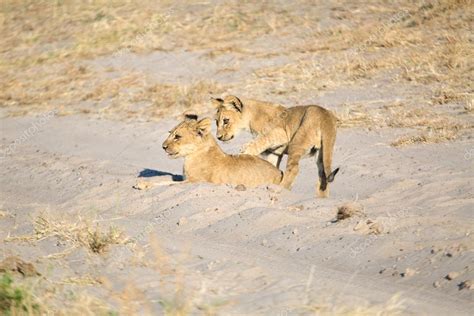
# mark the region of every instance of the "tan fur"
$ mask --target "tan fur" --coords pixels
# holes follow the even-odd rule
[[[171,131],[170,134],[163,144],[164,150],[172,157],[184,157],[184,175],[187,182],[207,182],[217,184],[228,184],[237,185],[242,184],[249,187],[253,187],[265,184],[279,184],[282,178],[282,172],[270,163],[258,157],[246,154],[234,155],[228,155],[222,151],[211,134],[211,127],[212,123],[211,119],[207,118],[198,121],[196,115],[192,119],[188,119],[182,122]]]
[[[253,100],[241,100],[234,96],[228,96],[223,99],[212,99],[213,104],[217,107],[217,136],[219,140],[226,141],[233,139],[241,130],[248,130],[257,137],[242,149],[243,153],[254,155],[263,154],[278,167],[283,154],[288,154],[288,162],[281,185],[290,189],[298,172],[300,159],[308,154],[313,155],[318,151],[317,163],[319,171],[319,181],[317,187],[318,196],[327,197],[329,192],[328,184],[334,177],[338,170],[331,175],[331,168],[333,149],[336,137],[336,117],[329,111],[319,106],[313,105],[286,108],[277,104]]]

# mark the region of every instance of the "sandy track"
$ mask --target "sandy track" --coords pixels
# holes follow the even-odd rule
[[[116,292],[131,282],[143,291],[152,309],[162,309],[157,299],[171,295],[166,290],[177,278],[136,259],[156,261],[149,243],[149,233],[156,235],[169,259],[183,275],[187,297],[196,306],[217,304],[216,300],[228,303],[218,311],[267,314],[305,312],[309,306],[383,304],[399,292],[407,312],[433,314],[467,314],[472,307],[473,291],[457,289],[460,281],[472,278],[473,177],[472,160],[463,153],[474,145],[471,141],[397,149],[386,145],[394,131],[368,132],[356,129],[341,130],[337,144],[335,165],[343,167],[332,188],[332,197],[324,200],[313,198],[316,167],[312,159],[305,160],[293,193],[272,187],[239,191],[227,186],[215,186],[203,184],[166,186],[140,192],[131,188],[140,173],[153,176],[143,179],[158,181],[180,174],[182,161],[168,159],[159,147],[174,121],[154,123],[124,123],[93,120],[77,117],[54,117],[42,129],[20,144],[2,160],[0,187],[2,208],[12,215],[0,220],[2,238],[32,233],[34,220],[41,212],[50,218],[74,221],[81,217],[103,226],[116,225],[136,242],[138,249],[116,244],[106,255],[94,255],[78,247],[58,260],[43,257],[67,250],[69,245],[58,242],[53,237],[31,244],[14,241],[2,244],[3,256],[14,254],[34,262],[42,272],[52,263],[59,266],[47,275],[58,282],[68,277],[89,275],[110,279]],[[381,224],[383,230],[380,235],[367,235],[354,229],[358,222],[367,218],[353,218],[337,223],[329,223],[335,216],[337,206],[357,198],[367,217]],[[18,137],[36,118],[8,118],[1,121],[3,149]],[[459,271],[462,276],[451,282],[442,278],[451,271]],[[108,300],[108,293],[103,286],[96,286],[95,294]],[[226,145],[226,150],[236,152],[244,140],[244,136],[239,142]],[[401,277],[408,267],[416,271],[413,276]],[[433,288],[434,281],[441,281],[441,287]]]

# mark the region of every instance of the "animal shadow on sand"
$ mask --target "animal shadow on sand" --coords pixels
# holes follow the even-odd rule
[[[179,182],[184,180],[183,176],[182,175],[178,175],[167,172],[161,171],[146,168],[141,171],[140,172],[138,176],[140,178],[147,178],[165,176],[171,176],[171,179],[174,181]]]

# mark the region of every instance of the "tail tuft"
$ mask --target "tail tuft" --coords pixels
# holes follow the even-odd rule
[[[331,172],[329,176],[327,177],[327,181],[329,182],[333,182],[334,179],[340,168],[336,168],[335,170]]]

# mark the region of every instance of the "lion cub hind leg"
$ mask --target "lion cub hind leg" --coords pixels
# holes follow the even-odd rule
[[[318,169],[319,179],[316,186],[317,188],[317,195],[320,197],[324,198],[329,196],[329,183],[333,181],[335,177],[339,170],[339,168],[337,168],[333,171],[327,176],[326,175],[325,169],[327,169],[325,165],[324,164],[324,159],[322,158],[324,155],[324,150],[325,149],[321,148],[317,158],[317,163]]]
[[[289,190],[291,188],[296,177],[299,171],[299,161],[305,156],[310,153],[311,153],[311,149],[315,147],[314,143],[315,144],[321,144],[321,134],[317,131],[315,132],[310,120],[304,120],[298,130],[293,137],[288,146],[288,159],[286,168],[283,179],[281,185]]]
[[[288,147],[288,159],[285,172],[281,184],[282,186],[290,190],[299,171],[299,161],[308,154],[313,146],[312,141],[303,130],[299,130],[295,135]]]
[[[292,147],[290,144],[288,151],[288,160],[287,165],[281,184],[285,188],[290,190],[299,171],[299,162],[305,154],[305,149],[300,147]]]
[[[317,195],[320,197],[329,197],[329,191],[328,184],[333,181],[335,177],[339,170],[337,167],[334,171],[331,171],[332,158],[335,141],[335,130],[333,135],[324,135],[322,141],[322,145],[319,151],[317,159],[318,172],[319,176],[319,180],[317,184]]]

